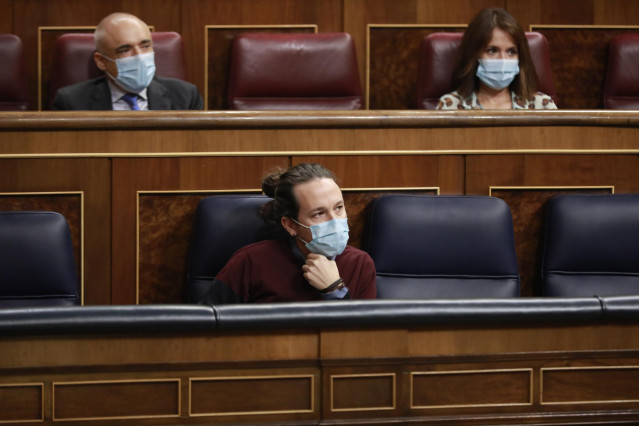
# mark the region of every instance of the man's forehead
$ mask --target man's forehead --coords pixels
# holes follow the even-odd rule
[[[139,21],[131,19],[117,21],[116,24],[109,25],[105,28],[108,41],[111,47],[116,48],[127,45],[136,45],[145,40],[150,40],[151,36],[149,28]]]
[[[342,201],[342,194],[340,188],[332,179],[323,178],[321,179],[316,179],[296,186],[294,190],[301,208],[312,210],[329,206]]]

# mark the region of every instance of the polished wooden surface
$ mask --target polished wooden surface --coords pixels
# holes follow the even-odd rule
[[[353,231],[352,244],[364,245],[366,212],[373,198],[385,193],[426,193],[446,195],[494,195],[506,199],[513,213],[516,243],[522,281],[521,296],[541,295],[538,269],[544,201],[554,193],[639,193],[639,116],[633,111],[445,112],[411,111],[358,111],[354,112],[203,112],[185,113],[153,112],[141,113],[0,113],[0,191],[3,210],[12,208],[23,193],[41,208],[57,209],[53,202],[42,206],[41,192],[81,192],[84,199],[83,217],[84,297],[85,304],[180,303],[183,299],[192,218],[197,202],[205,196],[259,191],[262,176],[277,165],[285,167],[304,161],[320,162],[335,172],[347,194]]]
[[[448,425],[504,424],[612,424],[639,421],[639,395],[635,384],[639,373],[639,326],[633,322],[605,323],[572,323],[562,324],[496,324],[418,325],[387,328],[342,326],[338,329],[298,330],[293,331],[166,333],[142,335],[111,335],[3,336],[0,340],[0,407],[0,420],[84,421],[88,425],[109,419],[118,424],[177,424],[223,423],[334,424],[409,422]]]

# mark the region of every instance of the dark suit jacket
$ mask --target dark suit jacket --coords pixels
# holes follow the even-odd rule
[[[147,89],[147,94],[149,106],[149,110],[203,110],[203,101],[196,86],[178,79],[159,77],[155,76]],[[106,75],[99,78],[79,83],[59,89],[55,97],[52,109],[57,110],[112,110],[111,95]]]

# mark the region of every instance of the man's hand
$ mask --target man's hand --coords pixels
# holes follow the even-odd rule
[[[306,263],[302,266],[304,277],[312,286],[321,291],[329,286],[340,278],[340,275],[336,263],[322,255],[313,253],[310,253],[306,259]]]

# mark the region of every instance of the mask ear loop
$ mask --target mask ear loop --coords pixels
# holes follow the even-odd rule
[[[291,217],[288,217],[297,224],[308,229],[312,229],[310,227],[303,224],[302,224],[296,220]],[[308,242],[304,240],[296,234],[295,233],[294,237],[298,239],[305,244],[308,244]]]

